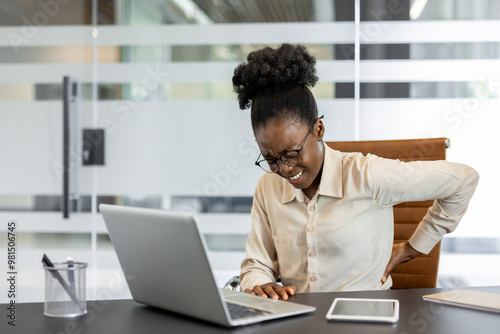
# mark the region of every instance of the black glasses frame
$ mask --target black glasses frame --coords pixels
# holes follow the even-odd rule
[[[302,142],[300,149],[296,150],[291,150],[284,153],[277,159],[264,159],[258,160],[262,156],[261,152],[259,155],[256,161],[255,160],[255,165],[259,167],[263,170],[268,173],[274,173],[273,168],[271,168],[272,164],[275,164],[277,167],[276,171],[279,171],[280,169],[278,162],[279,161],[281,161],[288,166],[292,167],[296,166],[301,163],[295,164],[291,164],[282,159],[282,157],[293,152],[297,153],[297,155],[302,161],[302,157],[300,156],[300,152],[301,152],[306,142],[309,135],[312,131],[314,128],[315,123],[309,130],[306,136]],[[267,162],[271,169],[271,171],[267,170],[259,164],[263,162]],[[316,119],[323,119],[324,115],[321,116]]]

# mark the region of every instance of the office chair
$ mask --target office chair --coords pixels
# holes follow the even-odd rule
[[[430,139],[400,140],[368,141],[326,142],[329,147],[342,152],[360,152],[365,155],[369,153],[385,158],[396,159],[406,162],[420,160],[446,160],[446,148],[450,147],[449,138],[432,138]],[[436,288],[441,245],[440,241],[428,255],[424,254],[408,262],[400,264],[394,268],[391,274],[393,285],[391,289]],[[411,236],[433,202],[433,200],[419,202],[408,202],[399,204],[393,207],[394,213],[394,243],[406,242]],[[235,276],[227,282],[224,288],[235,290],[239,284],[239,277]]]

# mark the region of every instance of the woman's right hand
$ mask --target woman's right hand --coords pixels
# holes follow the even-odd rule
[[[270,282],[265,284],[260,285],[256,285],[253,289],[245,289],[244,293],[247,293],[267,298],[287,300],[289,295],[292,296],[296,293],[297,290],[295,286],[286,286],[284,287],[274,282]]]

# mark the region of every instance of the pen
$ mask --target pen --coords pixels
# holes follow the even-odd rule
[[[80,302],[76,296],[70,288],[64,279],[57,270],[49,270],[54,278],[56,278],[72,300],[83,312],[83,309],[81,305],[80,306]],[[51,268],[55,268],[53,264],[46,255],[47,254],[44,254],[42,259],[42,263],[47,267]]]
[[[74,270],[72,269],[74,266],[74,262],[72,257],[67,257],[68,268],[69,268],[68,272],[68,276],[70,287],[72,292],[76,295],[76,290],[74,278]]]

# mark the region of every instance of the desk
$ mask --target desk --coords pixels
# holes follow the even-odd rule
[[[299,294],[290,299],[296,302],[316,306],[317,309],[315,313],[261,323],[253,325],[229,329],[176,314],[136,303],[132,300],[116,300],[88,301],[88,315],[72,319],[57,319],[43,316],[43,303],[35,303],[17,304],[16,328],[8,325],[5,315],[1,316],[0,333],[58,334],[62,333],[73,334],[98,333],[116,334],[139,333],[242,333],[246,334],[255,333],[289,334],[298,333],[314,334],[319,333],[347,333],[351,334],[360,333],[367,334],[388,333],[405,334],[412,333],[446,334],[475,333],[479,334],[500,333],[500,314],[491,313],[426,302],[420,296],[451,289],[413,289],[408,290],[321,293]],[[335,297],[395,298],[400,300],[400,321],[394,325],[328,322],[325,318],[326,313]],[[492,287],[470,288],[488,292],[500,293],[500,287]],[[4,315],[7,305],[0,305]]]

